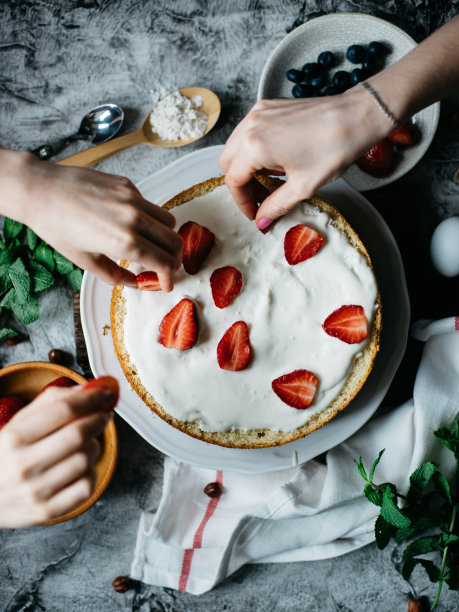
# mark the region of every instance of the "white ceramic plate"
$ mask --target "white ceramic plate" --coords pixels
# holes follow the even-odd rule
[[[349,71],[356,67],[345,58],[346,49],[352,44],[367,44],[374,40],[384,42],[392,50],[386,60],[386,66],[400,59],[416,46],[416,42],[402,30],[386,21],[366,14],[344,13],[335,13],[312,19],[294,30],[281,41],[271,54],[264,67],[260,80],[258,91],[258,99],[269,99],[283,97],[292,98],[291,90],[294,84],[287,80],[285,74],[289,68],[301,69],[306,62],[316,62],[319,53],[328,49],[341,59],[339,65],[333,68],[331,72],[341,69]],[[401,161],[387,177],[377,178],[363,172],[354,164],[343,176],[356,190],[363,191],[373,189],[390,183],[404,175],[420,160],[430,145],[437,127],[441,105],[437,103],[416,114],[414,120],[422,135],[421,141],[415,146],[403,151]]]
[[[195,439],[172,427],[150,410],[130,387],[121,369],[114,351],[111,335],[105,326],[110,326],[110,308],[111,288],[88,273],[84,275],[81,297],[81,319],[91,367],[95,375],[110,374],[117,377],[121,384],[121,397],[117,411],[132,427],[150,443],[164,453],[197,466],[252,473],[276,470],[291,467],[296,458],[300,464],[318,455],[338,444],[358,430],[373,414],[383,399],[405,350],[409,318],[409,305],[402,262],[395,240],[383,219],[365,198],[341,179],[318,193],[337,207],[350,222],[365,243],[372,259],[380,285],[383,307],[383,328],[380,351],[371,374],[360,393],[342,413],[322,428],[303,438],[279,447],[252,450],[224,448]],[[172,195],[196,183],[221,174],[217,161],[221,145],[200,150],[185,156],[142,181],[138,186],[145,198],[162,203]]]

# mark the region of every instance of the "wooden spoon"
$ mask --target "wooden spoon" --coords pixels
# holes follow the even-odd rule
[[[168,148],[184,146],[193,142],[205,135],[213,128],[217,121],[221,110],[221,104],[217,95],[213,92],[205,88],[197,87],[190,87],[179,90],[181,94],[188,98],[200,95],[203,99],[203,104],[200,110],[208,115],[208,123],[203,135],[187,140],[177,140],[173,141],[161,139],[158,134],[153,132],[149,119],[150,112],[139,129],[133,132],[88,149],[58,161],[57,164],[68,166],[88,167],[99,162],[113,154],[130,147],[142,144],[147,144],[158,147]]]

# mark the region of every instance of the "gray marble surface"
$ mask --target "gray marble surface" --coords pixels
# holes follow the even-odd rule
[[[208,86],[220,96],[224,108],[219,123],[206,140],[186,148],[186,152],[225,141],[234,126],[255,102],[258,79],[268,54],[287,33],[308,19],[330,12],[366,12],[387,19],[420,40],[458,11],[458,1],[392,0],[381,2],[366,0],[240,0],[234,1],[168,0],[3,0],[0,4],[0,145],[25,150],[76,130],[84,113],[95,105],[110,100],[119,104],[127,111],[123,134],[139,126],[150,107],[149,92],[158,82],[170,89],[194,85]],[[140,511],[159,504],[162,482],[162,456],[119,418],[120,457],[115,476],[101,500],[86,513],[66,524],[0,532],[0,609],[9,612],[21,610],[74,611],[128,610],[149,611],[348,611],[407,610],[409,587],[399,574],[400,550],[393,546],[380,553],[374,544],[339,558],[319,562],[257,565],[245,567],[210,593],[198,597],[166,589],[139,584],[125,594],[116,593],[110,585],[115,576],[129,572]],[[458,97],[444,102],[439,129],[430,150],[416,168],[392,186],[367,194],[393,229],[404,258],[414,317],[431,318],[456,314],[453,297],[454,281],[438,277],[429,261],[428,244],[433,229],[441,219],[459,213],[459,187],[450,179],[459,162],[459,129],[451,126],[450,115],[459,109]],[[71,294],[67,289],[52,290],[41,299],[42,318],[27,329],[30,340],[14,347],[0,347],[1,365],[28,360],[46,360],[50,348],[59,347],[75,353]],[[125,151],[99,164],[99,170],[125,175],[135,182],[184,154],[183,150],[161,150],[143,146]],[[409,398],[421,348],[411,341],[405,359],[384,404],[394,404]],[[412,585],[418,595],[432,595],[434,589],[422,571],[415,570]],[[444,593],[438,611],[459,610],[458,593]],[[74,144],[68,154],[83,146]],[[418,236],[415,244],[408,234]]]

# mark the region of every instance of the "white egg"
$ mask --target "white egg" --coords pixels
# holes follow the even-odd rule
[[[452,277],[459,274],[459,216],[446,219],[439,224],[432,235],[431,244],[431,257],[434,265],[440,274],[448,277]]]

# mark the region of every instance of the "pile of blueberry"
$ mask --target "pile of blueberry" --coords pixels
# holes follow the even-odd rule
[[[330,77],[329,71],[337,65],[337,57],[330,51],[325,51],[319,54],[316,63],[307,63],[299,70],[293,68],[286,71],[286,78],[296,84],[292,89],[292,95],[297,98],[335,95],[343,92],[374,74],[383,68],[385,58],[389,51],[386,45],[378,41],[373,41],[365,46],[358,44],[350,45],[346,52],[346,58],[353,64],[360,64],[362,67],[356,67],[350,72],[343,70],[338,70]]]

